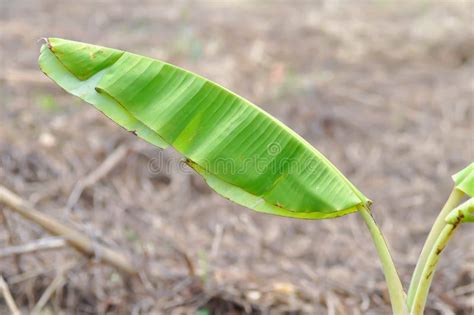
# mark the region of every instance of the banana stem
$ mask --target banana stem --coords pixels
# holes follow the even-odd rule
[[[436,268],[438,262],[440,258],[441,253],[447,245],[448,242],[459,225],[459,221],[457,224],[447,224],[443,229],[434,243],[430,253],[427,259],[426,264],[421,274],[421,278],[418,284],[418,287],[414,296],[413,303],[411,307],[410,315],[423,315],[427,297],[430,289],[431,284]]]
[[[407,296],[407,306],[411,309],[419,284],[420,286],[421,275],[427,263],[428,257],[432,250],[434,245],[441,233],[443,229],[446,225],[445,218],[449,214],[451,210],[455,208],[463,198],[464,194],[463,192],[455,188],[454,187],[446,203],[443,207],[440,213],[435,221],[429,234],[426,240],[420,255],[412,277]]]
[[[403,315],[407,314],[406,296],[403,287],[391,256],[386,242],[381,231],[372,216],[369,209],[365,206],[359,208],[359,211],[365,221],[374,242],[377,252],[378,253],[387,284],[391,302],[393,314],[396,315]]]

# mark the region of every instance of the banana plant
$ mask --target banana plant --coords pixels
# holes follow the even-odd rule
[[[300,219],[327,219],[358,212],[365,221],[374,242],[386,280],[394,314],[422,314],[426,297],[439,254],[454,230],[463,222],[472,222],[472,201],[467,205],[458,206],[465,194],[472,196],[474,188],[474,173],[473,164],[455,176],[455,187],[433,228],[421,255],[407,298],[383,235],[373,218],[370,208],[372,201],[365,196],[322,154],[301,137],[281,122],[249,101],[205,78],[168,63],[128,52],[84,43],[56,38],[47,38],[41,48],[39,63],[41,70],[67,92],[89,103],[122,127],[148,142],[162,149],[172,146],[183,155],[187,164],[205,179],[210,187],[224,197],[245,207],[264,213]]]

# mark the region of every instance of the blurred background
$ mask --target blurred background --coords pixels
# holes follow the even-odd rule
[[[264,215],[244,209],[210,191],[199,176],[183,167],[174,150],[160,151],[117,126],[92,107],[62,91],[39,71],[37,64],[41,37],[60,37],[123,49],[168,61],[212,79],[254,102],[294,129],[336,164],[373,202],[374,215],[386,236],[403,281],[407,284],[428,231],[453,186],[450,176],[474,159],[474,1],[209,1],[106,1],[0,0],[0,184],[15,192],[44,213],[84,233],[92,239],[132,258],[140,272],[140,280],[127,278],[97,258],[88,259],[6,207],[0,207],[0,270],[18,306],[25,314],[34,309],[47,314],[390,314],[388,294],[377,256],[363,221],[355,213],[335,220],[301,221]],[[459,231],[441,261],[433,283],[426,314],[472,314],[474,305],[474,230],[468,225]],[[30,245],[31,250],[10,255],[8,249]],[[9,312],[0,298],[0,314]],[[52,245],[43,249],[35,246],[41,242]]]

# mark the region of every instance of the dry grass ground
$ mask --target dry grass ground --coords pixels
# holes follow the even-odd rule
[[[146,1],[68,1],[0,0],[0,183],[30,201],[36,208],[86,233],[90,237],[132,257],[142,272],[142,281],[127,279],[110,267],[84,257],[55,239],[55,248],[0,258],[0,271],[21,311],[32,310],[48,289],[42,314],[176,314],[188,313],[211,314],[390,314],[384,280],[369,236],[358,214],[327,221],[300,221],[268,216],[243,209],[210,191],[198,176],[180,165],[180,157],[172,151],[161,152],[122,130],[91,107],[64,93],[37,70],[38,39],[47,36],[64,37],[119,48],[163,59],[207,76],[255,102],[293,128],[334,162],[374,203],[374,213],[390,244],[402,278],[407,283],[428,230],[451,188],[450,175],[473,160],[474,108],[474,1],[338,1],[236,2]],[[457,234],[441,262],[433,284],[426,314],[472,314],[474,305],[474,255],[472,226],[466,226]],[[0,208],[0,251],[48,237],[48,233],[4,208]],[[120,146],[127,148],[109,172],[83,189],[79,196],[70,196],[79,180],[83,180]],[[0,314],[8,312],[0,299]]]

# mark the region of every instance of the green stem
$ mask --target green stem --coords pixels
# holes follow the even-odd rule
[[[449,214],[451,210],[455,208],[463,198],[464,194],[463,192],[455,188],[454,187],[446,203],[443,207],[440,213],[435,221],[427,238],[423,247],[413,274],[407,296],[407,304],[410,309],[420,282],[421,276],[427,262],[428,257],[433,247],[441,232],[446,225],[445,218]]]
[[[402,315],[407,314],[406,298],[405,293],[388,248],[382,233],[371,214],[369,209],[365,206],[359,208],[359,211],[365,221],[373,240],[381,262],[382,268],[387,284],[391,302],[393,314],[398,315]]]
[[[426,264],[421,275],[421,279],[419,282],[418,287],[414,296],[413,304],[411,307],[410,315],[423,315],[424,310],[426,301],[429,291],[435,270],[440,257],[441,253],[446,246],[448,242],[453,235],[453,233],[459,225],[458,221],[456,225],[448,224],[444,227],[436,241],[435,241],[427,259]]]

